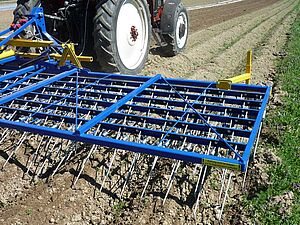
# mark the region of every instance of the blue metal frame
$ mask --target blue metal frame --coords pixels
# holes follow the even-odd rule
[[[232,85],[232,90],[217,90],[215,82],[195,81],[176,79],[166,79],[159,75],[152,77],[111,74],[90,72],[73,67],[69,68],[54,68],[52,62],[36,62],[34,69],[29,67],[19,71],[17,65],[14,71],[0,77],[0,86],[4,95],[0,99],[0,126],[25,131],[67,139],[74,141],[94,144],[164,157],[195,163],[201,163],[218,167],[245,171],[266,107],[270,92],[270,87],[239,84]],[[65,122],[67,128],[63,129],[53,128],[44,123],[46,118],[54,123]],[[0,68],[0,74],[7,70],[12,71],[19,59]],[[145,141],[149,136],[152,141],[144,143],[133,141],[140,134]],[[116,139],[117,133],[130,137],[130,141]],[[214,147],[214,155],[203,153],[209,146]],[[196,147],[196,152],[186,148],[187,143]],[[98,126],[103,131],[101,135],[94,132]],[[174,143],[185,146],[181,151]],[[5,119],[14,113],[14,117],[10,120]],[[225,150],[228,154],[220,155],[221,150]]]
[[[3,127],[66,139],[78,142],[89,143],[136,152],[207,165],[241,171],[245,171],[260,127],[270,94],[271,88],[266,86],[238,84],[233,84],[231,90],[222,90],[217,88],[215,82],[175,79],[167,79],[160,75],[152,77],[99,73],[77,68],[69,63],[63,67],[58,67],[56,61],[34,61],[34,65],[22,69],[18,67],[31,61],[13,56],[0,61],[0,127]],[[17,37],[20,32],[30,25],[35,24],[42,37],[54,42],[53,48],[61,49],[57,42],[47,33],[42,8],[34,8],[30,21],[1,42],[0,46],[4,45],[12,38]],[[54,128],[52,124],[64,123],[64,128]],[[11,31],[5,30],[1,34]]]

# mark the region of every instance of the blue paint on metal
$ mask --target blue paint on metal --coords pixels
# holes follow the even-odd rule
[[[114,148],[126,150],[134,152],[141,153],[168,158],[172,157],[171,158],[188,162],[194,163],[201,164],[204,159],[212,160],[230,164],[241,165],[241,162],[233,159],[226,158],[222,158],[212,155],[201,154],[194,152],[189,152],[173,149],[156,146],[146,145],[132,142],[129,146],[127,141],[118,140],[110,138],[93,136],[88,134],[76,135],[75,136],[73,132],[62,130],[30,124],[16,122],[0,119],[0,127],[15,129],[28,132],[37,133],[43,135],[51,136],[59,138],[68,139],[74,141],[99,145]]]
[[[23,83],[35,76],[45,71],[46,69],[47,68],[42,68],[38,70],[15,82],[8,86],[3,89],[0,90],[0,94],[1,94],[9,90],[10,90],[15,87],[18,86],[18,85]]]
[[[16,37],[21,33],[29,26],[35,22],[35,21],[36,20],[32,19],[30,20],[20,27],[20,28],[13,32],[7,37],[1,41],[0,42],[0,47],[5,45],[6,44],[12,39]]]
[[[125,96],[120,100],[114,104],[112,105],[104,111],[88,122],[86,123],[78,129],[77,129],[76,133],[79,134],[80,134],[84,133],[97,124],[102,121],[106,118],[112,113],[114,112],[121,107],[127,102],[134,98],[135,97],[147,88],[156,82],[160,79],[161,79],[161,75],[159,74],[154,77],[145,82],[145,83],[138,88],[134,90]]]
[[[3,65],[9,62],[15,61],[17,58],[16,56],[13,56],[5,58],[1,60],[0,61],[0,65]]]
[[[4,35],[10,32],[12,30],[9,28],[5,30],[0,32],[0,36]]]
[[[72,70],[64,72],[48,79],[42,81],[36,84],[31,85],[19,91],[15,92],[10,95],[0,98],[0,105],[4,104],[22,96],[23,96],[31,92],[39,89],[45,86],[62,79],[77,72],[79,70],[77,69],[72,69]]]
[[[26,77],[19,80],[19,84],[27,77],[26,81],[31,80],[34,84],[24,88],[19,91],[0,99],[0,108],[2,113],[9,115],[16,111],[16,121],[7,121],[2,119],[1,126],[68,139],[75,141],[101,145],[109,147],[114,147],[126,150],[182,160],[187,162],[202,163],[203,159],[215,161],[221,163],[240,166],[241,171],[245,171],[250,152],[257,134],[257,125],[261,122],[268,98],[270,89],[253,85],[246,86],[248,91],[235,91],[242,86],[238,85],[232,90],[219,90],[214,88],[215,82],[210,83],[198,81],[193,82],[185,81],[183,85],[178,80],[161,78],[161,74],[154,77],[129,76],[99,73],[87,73],[77,69],[51,75],[52,68],[50,67],[37,76]],[[182,142],[183,140],[196,146],[213,146],[217,148],[230,150],[234,149],[243,158],[236,158],[192,152],[187,150],[169,149],[166,144],[173,141]],[[136,142],[118,140],[113,137],[95,135],[95,125],[100,126],[100,130],[123,133],[127,135],[140,135],[151,138],[158,140],[151,144],[141,144]],[[82,131],[75,133],[71,129],[63,130],[55,129],[42,125],[33,125],[47,119],[57,123],[64,122]],[[230,138],[233,134],[240,138],[246,138],[247,142],[238,142]],[[5,103],[13,101],[18,106],[10,107]],[[184,128],[190,130],[188,133],[183,133]],[[206,134],[215,132],[215,137]],[[32,110],[24,109],[24,104]],[[166,130],[162,129],[163,126],[169,126]],[[90,119],[86,119],[84,115],[89,115]],[[137,124],[149,124],[145,127]],[[201,135],[194,134],[197,130]],[[75,113],[74,117],[67,115]],[[154,129],[155,125],[161,129]],[[131,122],[126,125],[126,120]],[[56,73],[61,69],[55,69]]]
[[[249,160],[252,148],[254,146],[258,133],[262,121],[265,113],[265,109],[266,109],[271,92],[271,87],[267,87],[267,90],[262,103],[261,106],[261,110],[260,110],[255,122],[245,150],[243,154],[243,162],[244,162],[242,170],[245,171]]]
[[[9,79],[13,78],[17,76],[27,74],[25,73],[31,72],[39,68],[37,67],[39,66],[30,66],[25,68],[9,73],[5,75],[0,76],[0,82],[2,82]]]

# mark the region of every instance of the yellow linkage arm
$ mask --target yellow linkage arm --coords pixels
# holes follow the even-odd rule
[[[231,78],[218,80],[217,88],[223,89],[227,89],[227,90],[231,89],[231,85],[235,83],[245,82],[246,84],[250,84],[251,77],[252,71],[252,50],[250,50],[247,52],[247,56],[246,73],[244,74],[242,74]]]

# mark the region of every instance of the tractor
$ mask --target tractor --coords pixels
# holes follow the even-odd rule
[[[63,0],[18,0],[16,9],[14,11],[14,23],[25,19],[34,7],[40,6],[44,7],[47,29],[51,35],[55,37],[58,42],[62,43],[71,42],[76,44],[76,53],[79,55],[86,54],[93,55],[98,66],[102,71],[111,72],[118,72],[126,74],[137,74],[142,70],[147,60],[150,46],[151,40],[155,40],[157,48],[160,54],[166,57],[170,57],[182,52],[186,45],[188,36],[188,19],[187,10],[179,0],[71,0],[67,1]],[[29,28],[23,36],[29,39],[34,39],[34,32]]]

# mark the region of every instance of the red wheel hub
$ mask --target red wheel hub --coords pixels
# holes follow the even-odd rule
[[[132,26],[131,29],[130,33],[131,37],[130,37],[133,42],[134,40],[134,43],[137,39],[138,35],[139,35],[137,30],[135,26]]]

